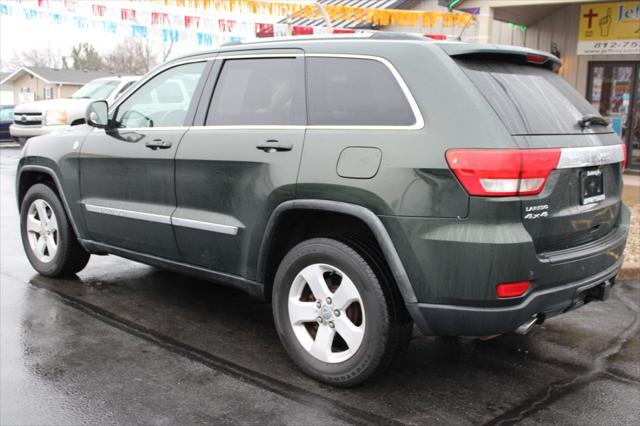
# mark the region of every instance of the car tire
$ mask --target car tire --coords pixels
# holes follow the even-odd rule
[[[61,202],[56,193],[48,186],[44,184],[34,184],[27,192],[22,202],[20,212],[21,236],[24,249],[29,261],[36,271],[45,276],[52,277],[67,276],[72,275],[82,270],[88,262],[90,255],[81,247],[71,226]]]
[[[341,387],[355,386],[383,371],[408,344],[412,323],[398,325],[397,305],[387,295],[390,289],[384,289],[385,281],[379,279],[370,263],[350,246],[334,239],[324,238],[314,238],[298,244],[287,253],[278,268],[274,282],[272,305],[276,328],[283,346],[295,364],[308,375],[322,382]]]

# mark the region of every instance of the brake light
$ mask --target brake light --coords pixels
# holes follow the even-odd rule
[[[447,40],[447,35],[445,34],[423,34],[424,37],[436,40]]]
[[[541,55],[533,54],[527,54],[527,61],[531,63],[538,64],[542,64],[544,63],[549,59]]]
[[[503,283],[496,285],[496,294],[498,298],[508,298],[517,297],[521,296],[526,293],[530,285],[530,281],[521,281],[523,282]]]
[[[481,196],[494,196],[534,195],[541,192],[551,171],[557,167],[561,153],[561,149],[453,149],[446,152],[446,159],[449,166],[465,189],[470,195]]]
[[[621,144],[619,145],[623,152],[622,170],[625,170],[627,163],[627,148],[626,144]]]

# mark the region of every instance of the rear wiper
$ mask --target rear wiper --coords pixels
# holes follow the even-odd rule
[[[577,124],[583,129],[593,124],[603,126],[607,126],[610,124],[608,120],[601,116],[594,114],[589,114],[582,117],[584,118],[578,120]]]

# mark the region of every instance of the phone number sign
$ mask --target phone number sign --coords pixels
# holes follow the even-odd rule
[[[623,1],[619,2],[599,3],[588,3],[581,6],[577,53],[582,55],[605,54],[629,54],[640,55],[640,1]]]
[[[631,54],[640,55],[640,40],[617,40],[613,41],[578,41],[578,55],[591,55],[614,54]]]

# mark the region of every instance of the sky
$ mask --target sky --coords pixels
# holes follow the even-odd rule
[[[37,48],[50,48],[61,56],[68,56],[73,46],[81,42],[87,42],[91,44],[102,53],[107,53],[116,45],[130,34],[131,31],[119,30],[119,34],[111,34],[98,30],[83,30],[75,28],[71,18],[63,25],[55,24],[49,19],[40,19],[28,20],[23,17],[22,8],[29,8],[46,12],[54,12],[62,9],[64,5],[61,0],[47,0],[50,4],[50,9],[38,7],[36,0],[24,0],[19,3],[15,0],[0,0],[0,5],[8,5],[13,12],[11,16],[0,15],[0,70],[9,71],[5,64],[13,57],[15,52]],[[178,7],[166,7],[163,1],[137,1],[132,3],[120,0],[75,0],[79,3],[87,3],[89,8],[92,4],[105,5],[112,12],[121,8],[133,8],[146,11],[159,11],[171,14],[206,16],[217,19],[221,18],[236,19],[244,17],[229,14],[221,15],[213,10],[193,9]],[[176,43],[172,49],[172,56],[188,53],[206,47],[199,47],[194,37],[190,40]],[[159,34],[149,33],[153,48],[158,52],[162,50],[163,42]],[[254,15],[244,18],[252,20],[258,20],[266,22],[278,22],[278,17],[269,16],[259,17]],[[89,14],[85,16],[94,19]]]

